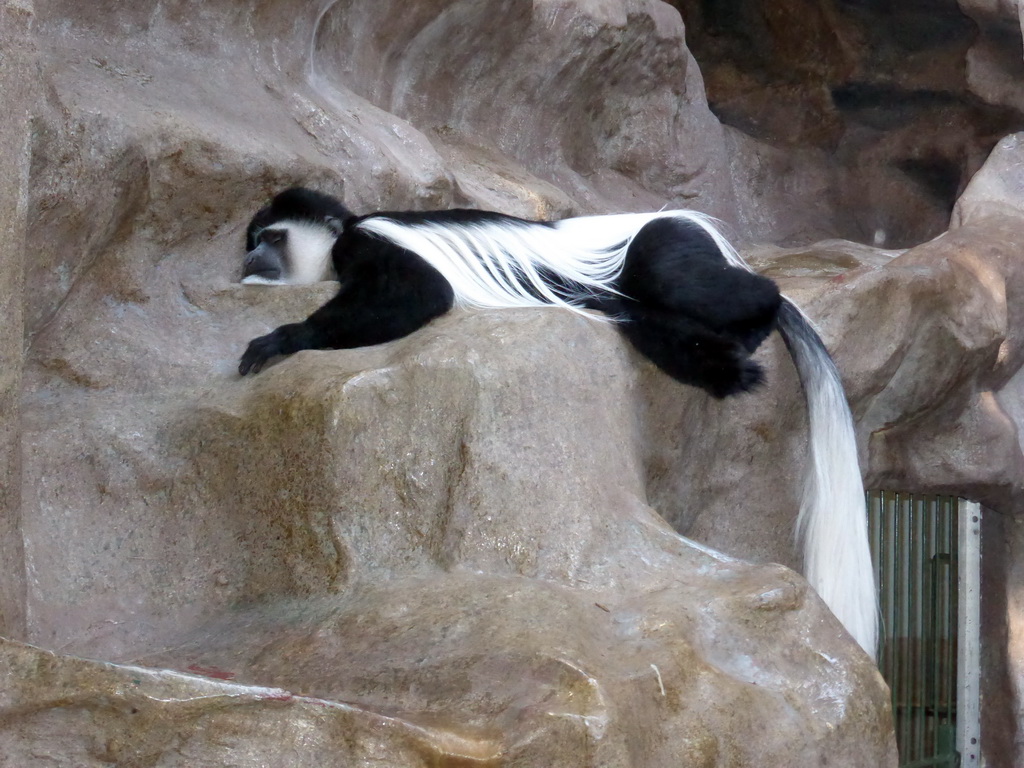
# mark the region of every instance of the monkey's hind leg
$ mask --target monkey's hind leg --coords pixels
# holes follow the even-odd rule
[[[690,222],[666,218],[653,221],[642,227],[630,244],[618,288],[624,296],[647,308],[686,316],[709,330],[740,342],[751,354],[775,328],[782,298],[775,283],[769,279],[729,263],[707,232]]]
[[[752,390],[764,382],[764,372],[760,365],[751,359],[748,350],[742,340],[728,334],[719,333],[682,314],[653,309],[630,302],[623,309],[620,327],[623,333],[636,348],[662,370],[680,382],[700,387],[718,399]]]

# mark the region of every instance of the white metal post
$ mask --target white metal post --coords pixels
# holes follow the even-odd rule
[[[980,768],[982,764],[981,755],[980,706],[980,573],[982,509],[976,502],[961,502],[958,526],[959,543],[958,630],[956,737],[957,748],[961,755],[961,768]]]

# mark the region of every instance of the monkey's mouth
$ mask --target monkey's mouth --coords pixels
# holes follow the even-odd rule
[[[281,277],[281,271],[278,269],[266,269],[262,270],[246,271],[243,276],[240,282],[243,284],[279,284],[282,282]]]
[[[270,267],[266,268],[252,268],[243,270],[243,277],[257,276],[269,279],[279,279],[281,276],[281,271],[279,268]]]

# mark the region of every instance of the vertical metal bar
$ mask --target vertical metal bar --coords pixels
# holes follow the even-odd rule
[[[921,499],[914,497],[910,502],[910,513],[908,519],[908,540],[910,555],[907,559],[909,574],[906,605],[908,624],[907,639],[910,646],[910,689],[912,694],[911,703],[910,750],[911,760],[920,760],[922,755],[918,751],[918,729],[920,725],[919,716],[921,709],[921,694],[919,688],[921,681],[918,677],[918,658],[921,654],[921,634],[918,628],[918,609],[921,604],[921,570],[918,566],[918,560],[921,555],[921,540],[918,536],[918,524],[921,520]]]
[[[946,640],[946,698],[945,707],[947,714],[947,724],[951,726],[955,725],[956,669],[957,647],[958,607],[957,591],[958,587],[958,567],[959,551],[957,531],[957,523],[960,504],[959,500],[951,500],[945,522],[945,535],[947,543],[948,563],[945,592]]]
[[[879,493],[876,501],[878,505],[879,529],[878,550],[879,562],[879,575],[878,584],[879,588],[880,620],[879,656],[881,673],[885,676],[888,662],[887,633],[889,620],[887,609],[887,596],[888,578],[886,569],[888,538],[886,534],[886,518],[885,497],[884,493]]]
[[[952,509],[954,502],[947,498],[943,502],[940,508],[937,523],[937,551],[941,553],[937,568],[936,601],[937,608],[936,633],[936,662],[941,672],[937,680],[938,689],[936,698],[937,724],[937,738],[940,746],[942,737],[939,727],[947,723],[950,715],[946,701],[947,679],[950,672],[946,656],[948,649],[948,625],[951,619],[948,603],[948,595],[951,567],[948,538],[945,534],[946,520]]]
[[[869,534],[869,544],[871,552],[873,573],[877,588],[881,583],[880,517],[877,508],[877,492],[867,491],[865,497],[868,516]],[[881,665],[882,644],[880,639],[877,648],[878,657],[877,661]]]
[[[879,609],[884,610],[881,606],[881,599],[883,578],[882,569],[882,538],[881,534],[882,520],[879,505],[882,494],[878,492],[867,492],[867,507],[868,511],[870,543],[876,588],[879,592]],[[884,650],[883,629],[879,634],[878,646],[877,650],[879,663],[881,666]],[[884,621],[884,611],[880,616]]]
[[[877,536],[875,540],[877,562],[876,583],[878,588],[879,606],[879,629],[878,656],[879,668],[884,677],[885,652],[885,626],[886,620],[884,604],[884,589],[885,582],[884,565],[885,561],[884,550],[885,537],[884,532],[884,514],[883,497],[881,493],[872,492],[873,513],[877,518]]]
[[[877,502],[878,494],[873,492],[866,492],[866,504],[868,512],[869,538],[871,547],[872,557],[876,578],[876,583],[878,583],[879,569],[879,559],[878,554],[880,553],[879,540],[879,517],[877,513]]]
[[[948,650],[949,690],[947,704],[950,715],[950,725],[955,725],[957,717],[956,704],[958,676],[957,669],[958,652],[959,604],[958,596],[959,586],[959,564],[960,558],[958,518],[962,512],[963,503],[958,501],[956,506],[950,510],[947,531],[949,539],[950,565],[948,610],[950,618],[948,630]]]
[[[920,650],[920,639],[917,624],[917,610],[919,606],[919,574],[918,562],[920,550],[920,541],[917,535],[917,525],[920,518],[920,499],[915,496],[910,501],[908,513],[908,541],[909,547],[908,570],[908,633],[909,672],[911,696],[911,727],[909,752],[912,760],[918,760],[920,755],[917,749],[919,702],[919,685],[917,660]]]
[[[956,661],[957,605],[957,541],[956,530],[960,500],[951,496],[944,505],[941,531],[943,552],[942,613],[942,666],[943,670],[942,685],[942,714],[939,735],[939,748],[942,754],[949,756],[948,765],[952,767],[958,762],[955,752],[955,733]]]
[[[929,754],[937,757],[939,748],[938,737],[938,727],[940,722],[939,695],[941,676],[938,632],[939,610],[938,594],[941,575],[941,556],[938,538],[941,509],[944,500],[939,496],[932,503],[928,518],[927,538],[929,543],[928,552],[930,566],[928,570],[929,580],[927,597],[930,613],[928,624],[928,665],[929,689],[927,699],[931,715],[929,729],[930,742]]]
[[[928,612],[927,623],[927,672],[929,683],[927,694],[927,704],[929,715],[929,723],[927,735],[927,749],[929,754],[937,756],[937,735],[939,718],[936,693],[939,676],[937,635],[936,628],[937,615],[936,592],[939,578],[938,571],[939,553],[937,539],[939,509],[942,502],[942,497],[936,497],[932,502],[927,520],[926,536],[929,543],[927,554],[929,565],[927,571],[927,608]]]
[[[895,614],[893,607],[893,593],[895,582],[895,574],[893,570],[895,539],[895,517],[893,513],[893,503],[892,494],[885,494],[885,528],[886,544],[885,548],[886,566],[886,590],[883,596],[885,601],[884,605],[886,656],[886,666],[885,673],[893,699],[893,718],[896,716],[895,684],[894,669],[896,650],[893,645]]]
[[[902,514],[900,493],[893,493],[893,542],[894,560],[893,601],[892,684],[894,698],[898,753],[905,756],[905,740],[903,734],[904,717],[903,708],[905,689],[903,684],[901,658],[902,650],[900,639],[902,631],[902,605],[901,600],[902,570],[900,560],[903,541],[901,534],[901,522]]]
[[[955,584],[955,542],[951,532],[952,521],[956,519],[957,502],[951,499],[944,507],[942,522],[942,538],[943,550],[946,555],[945,570],[941,596],[943,653],[943,695],[942,706],[944,715],[943,720],[944,724],[951,724],[954,718],[952,696],[955,689],[953,648],[955,631],[955,609],[953,605]]]
[[[960,550],[958,604],[958,647],[957,670],[958,684],[956,730],[962,768],[977,768],[980,764],[981,751],[980,738],[980,553],[981,506],[974,502],[968,502],[962,505],[958,526]]]
[[[941,537],[942,552],[946,555],[946,567],[942,582],[942,612],[941,616],[942,626],[942,668],[943,672],[942,687],[942,702],[943,722],[948,723],[952,710],[949,699],[949,692],[954,689],[949,684],[949,676],[952,671],[952,661],[950,654],[953,642],[951,629],[953,618],[951,602],[952,598],[953,572],[953,562],[950,550],[951,538],[949,534],[949,520],[955,519],[955,505],[951,500],[947,505],[943,505],[942,514],[942,525],[938,532]]]
[[[928,612],[928,553],[928,549],[931,543],[925,533],[926,520],[931,512],[931,499],[922,499],[918,507],[918,523],[914,528],[914,538],[918,543],[918,557],[914,566],[918,572],[918,591],[915,598],[916,628],[915,635],[918,648],[918,686],[915,691],[918,695],[918,760],[929,756],[925,751],[925,733],[928,726],[928,632],[925,628]]]
[[[896,623],[896,685],[899,692],[900,709],[898,725],[899,729],[899,749],[900,759],[904,762],[909,762],[907,753],[909,746],[907,723],[907,701],[908,695],[906,653],[906,584],[907,580],[906,501],[906,495],[896,494]]]
[[[902,550],[903,592],[901,596],[902,622],[901,640],[903,649],[902,661],[906,724],[904,728],[907,755],[912,754],[913,740],[913,684],[913,640],[912,627],[913,547],[912,531],[913,521],[913,496],[904,495],[903,500],[902,529],[903,545]]]
[[[909,565],[910,573],[908,597],[908,617],[909,621],[908,636],[910,647],[910,670],[912,698],[912,726],[910,751],[915,761],[922,757],[919,747],[920,732],[923,726],[921,716],[923,711],[921,698],[922,680],[919,663],[922,649],[921,643],[922,633],[920,628],[922,580],[923,568],[921,564],[922,541],[919,532],[922,513],[922,499],[915,496],[911,501],[908,522],[910,552]]]

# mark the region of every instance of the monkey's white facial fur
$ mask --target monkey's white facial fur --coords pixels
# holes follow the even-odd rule
[[[284,220],[266,227],[257,234],[257,246],[245,255],[242,284],[277,284],[304,285],[334,279],[331,251],[338,234],[328,223]]]

